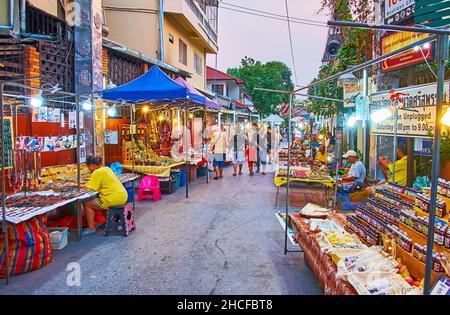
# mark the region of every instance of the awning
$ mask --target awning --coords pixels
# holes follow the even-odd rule
[[[140,102],[150,102],[173,101],[187,101],[202,105],[206,105],[206,97],[198,93],[194,93],[184,86],[181,85],[169,77],[157,66],[153,66],[150,70],[134,80],[120,86],[110,89],[105,90],[99,93],[104,100],[113,101]]]
[[[176,77],[178,78],[174,81],[181,85],[187,88],[190,92],[198,95],[205,98],[205,105],[209,107],[217,110],[221,108],[221,105],[216,102],[205,96],[192,86],[185,80],[181,77]]]

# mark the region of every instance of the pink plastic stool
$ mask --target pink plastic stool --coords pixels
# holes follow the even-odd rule
[[[138,201],[142,201],[144,199],[153,199],[155,202],[160,200],[161,198],[161,192],[160,188],[159,179],[157,176],[149,175],[150,176],[145,176],[140,183],[138,190]]]

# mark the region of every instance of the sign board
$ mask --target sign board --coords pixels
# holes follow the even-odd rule
[[[400,24],[404,22],[413,18],[414,16],[415,0],[385,0],[384,3],[385,11],[384,9],[385,24]]]
[[[432,156],[432,146],[433,142],[430,138],[430,140],[418,138],[415,138],[414,141],[414,154],[417,155],[428,156]]]
[[[360,95],[356,97],[356,119],[359,120],[369,120],[369,97],[366,96],[366,97]]]
[[[435,124],[436,96],[436,84],[425,85],[412,88],[398,89],[396,92],[406,93],[406,96],[402,96],[402,100],[406,108],[413,109],[417,111],[403,110],[399,110],[398,115],[398,126],[397,135],[411,137],[430,137],[430,132],[434,131]],[[389,119],[378,123],[371,123],[370,133],[380,135],[394,135],[394,115]],[[378,109],[391,105],[388,91],[377,94],[371,96],[371,106],[370,111],[372,112]],[[448,82],[446,82],[444,88],[444,99],[447,100],[449,88]]]
[[[13,27],[13,12],[14,4],[13,0],[5,0],[0,2],[0,29],[12,29]]]
[[[381,70],[384,72],[390,71],[396,69],[430,60],[433,58],[433,47],[430,43],[429,45],[420,47],[422,48],[417,50],[412,49],[401,54],[384,60],[381,64]],[[425,38],[429,36],[428,34],[417,34],[409,32],[399,32],[395,33],[389,34],[381,38],[381,47],[382,55],[400,49],[417,41]]]
[[[350,102],[345,102],[344,104],[344,108],[351,108],[355,107],[356,96],[359,95],[357,94],[362,95],[363,91],[363,87],[362,80],[361,80],[356,84],[345,84],[343,88],[344,92],[344,99],[346,100],[350,99],[354,101]],[[372,79],[372,78],[368,78],[368,93],[370,94],[375,92],[377,87],[373,84]]]

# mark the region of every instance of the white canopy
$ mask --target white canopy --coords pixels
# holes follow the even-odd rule
[[[262,120],[264,122],[279,123],[283,123],[284,121],[284,119],[280,117],[281,116],[274,114],[272,114]]]

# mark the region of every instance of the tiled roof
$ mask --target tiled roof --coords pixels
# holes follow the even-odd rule
[[[221,80],[233,80],[238,84],[244,84],[244,81],[240,79],[233,76],[227,74],[219,70],[217,70],[208,66],[207,67],[207,80],[216,80],[214,79]]]

